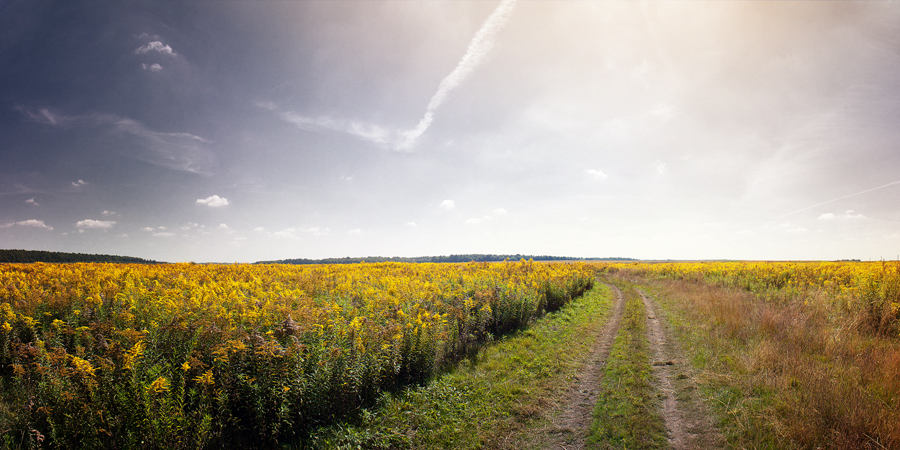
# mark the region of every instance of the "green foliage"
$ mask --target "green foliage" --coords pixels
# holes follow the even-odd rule
[[[27,250],[5,249],[0,249],[0,263],[32,263],[36,262],[51,263],[125,263],[148,264],[155,264],[156,261],[142,259],[137,257],[119,256],[100,254],[90,254]]]
[[[639,296],[632,286],[619,282],[615,282],[627,299],[620,332],[616,337],[604,370],[590,434],[587,444],[587,448],[614,449],[646,449],[663,448],[666,443],[666,433],[663,420],[659,413],[659,404],[652,381],[653,377],[650,370],[649,346],[646,337],[645,309]]]
[[[375,408],[366,411],[353,421],[347,421],[321,430],[313,435],[311,447],[318,449],[378,449],[401,448],[426,449],[474,449],[495,447],[498,440],[532,425],[538,420],[547,398],[560,394],[589,351],[591,342],[582,338],[607,320],[611,307],[611,292],[602,285],[523,330],[486,348],[468,363],[457,367],[424,386],[412,387],[398,393],[384,395]]]

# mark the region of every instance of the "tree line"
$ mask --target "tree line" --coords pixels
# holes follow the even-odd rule
[[[123,263],[154,264],[158,262],[135,257],[98,254],[90,254],[59,252],[31,250],[11,249],[0,249],[0,263],[32,263],[36,262],[51,263],[75,263],[80,262],[103,263]]]
[[[256,264],[352,264],[364,262],[372,263],[377,262],[436,263],[496,262],[508,260],[513,261],[525,260],[544,261],[636,261],[636,259],[615,257],[603,258],[580,258],[560,256],[509,254],[451,254],[453,255],[410,257],[351,257],[316,259],[299,258],[257,262]]]

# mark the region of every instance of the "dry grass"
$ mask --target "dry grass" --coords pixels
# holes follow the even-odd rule
[[[704,382],[718,407],[731,443],[742,448],[777,447],[863,449],[900,448],[900,341],[873,333],[863,312],[850,313],[835,306],[835,302],[819,296],[774,301],[743,291],[684,281],[633,279],[638,283],[651,286],[672,318],[698,366],[704,370]]]

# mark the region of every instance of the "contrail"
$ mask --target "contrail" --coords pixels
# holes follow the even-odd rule
[[[403,140],[396,145],[396,150],[409,150],[414,146],[415,142],[430,126],[433,121],[435,111],[444,101],[450,91],[457,87],[479,66],[483,63],[487,55],[494,45],[496,36],[507,20],[515,6],[515,0],[503,0],[488,18],[475,35],[469,45],[465,54],[453,71],[441,81],[437,91],[430,100],[424,115],[415,128],[401,133]]]
[[[856,196],[870,192],[888,187],[893,185],[900,184],[900,180],[899,180],[884,185],[841,197],[817,204],[800,209],[784,215],[777,217],[782,218],[804,211],[820,206],[824,205],[848,198]]]

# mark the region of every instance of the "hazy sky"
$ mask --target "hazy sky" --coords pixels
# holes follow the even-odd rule
[[[0,0],[0,247],[128,255],[167,261],[237,261],[354,256],[412,256],[469,253],[511,253],[675,259],[895,259],[900,245],[900,2],[434,1],[94,1]]]

